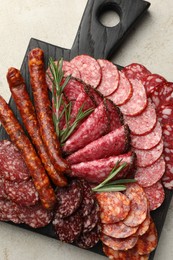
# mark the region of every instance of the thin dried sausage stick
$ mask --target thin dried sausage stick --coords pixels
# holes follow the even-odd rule
[[[39,197],[41,201],[44,208],[48,209],[52,209],[55,204],[56,200],[55,194],[53,188],[52,188],[48,177],[43,166],[32,145],[29,139],[25,134],[21,126],[14,115],[12,111],[4,99],[0,96],[0,120],[7,133],[11,139],[11,140],[16,146],[19,149],[28,168],[36,189],[38,191]]]
[[[44,66],[44,54],[42,50],[38,48],[34,48],[36,49],[31,50],[29,54],[29,63],[28,61],[30,76],[30,80],[33,93],[34,101],[38,122],[40,129],[41,136],[46,148],[49,155],[50,159],[56,170],[60,172],[66,172],[69,168],[67,162],[61,158],[60,145],[54,127],[52,116],[51,105],[48,94],[48,89],[46,81],[46,76]]]
[[[22,118],[22,120],[31,138],[34,145],[43,164],[49,176],[55,185],[60,186],[65,186],[67,183],[65,177],[58,173],[55,169],[50,160],[48,155],[41,137],[38,123],[34,107],[30,99],[28,92],[27,92],[25,83],[20,71],[14,68],[10,68],[7,74],[7,78],[12,96],[16,104]]]

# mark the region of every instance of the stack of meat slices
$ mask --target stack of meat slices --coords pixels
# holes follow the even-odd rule
[[[31,179],[27,168],[20,153],[16,147],[8,140],[0,141],[0,163],[1,167],[0,172],[0,221],[11,221],[18,224],[23,223],[28,225],[33,228],[38,228],[43,227],[47,225],[51,222],[53,216],[52,212],[45,210],[42,206],[39,200],[37,192]]]

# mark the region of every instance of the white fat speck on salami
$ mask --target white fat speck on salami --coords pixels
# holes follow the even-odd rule
[[[130,79],[130,83],[132,84],[133,92],[131,97],[128,101],[128,102],[122,105],[121,106],[120,108],[123,114],[129,116],[135,116],[140,114],[144,111],[147,106],[147,100],[146,91],[142,83],[136,79]]]
[[[38,193],[35,188],[33,183],[32,180],[17,182],[11,182],[6,180],[4,183],[4,188],[8,199],[11,200],[17,204],[21,206],[29,206],[34,205],[38,202],[39,198]]]
[[[153,130],[157,122],[157,118],[155,109],[150,99],[148,99],[148,104],[146,108],[143,112],[143,113],[137,116],[132,117],[130,116],[124,116],[124,119],[125,121],[128,125],[133,135],[145,135]]]
[[[84,147],[89,143],[97,139],[103,135],[106,134],[109,129],[109,118],[106,106],[105,106],[104,102],[99,105],[79,127],[68,139],[63,147],[63,151],[67,153],[71,153],[76,151],[79,149]]]
[[[130,205],[130,211],[126,218],[123,220],[124,224],[131,227],[135,227],[140,225],[145,219],[147,215],[148,209],[148,205],[147,198],[143,189],[143,188],[136,183],[132,183],[134,184],[127,185],[127,190],[126,188],[125,194],[129,199],[131,204]]]
[[[101,68],[101,75],[102,73],[101,81],[97,88],[97,90],[103,94],[104,96],[105,97],[110,95],[118,88],[119,84],[120,76],[119,77],[119,72],[116,66],[111,62],[107,60],[102,59],[98,59],[97,61],[99,64]]]
[[[119,192],[103,192],[95,194],[98,201],[98,203],[100,207],[100,218],[102,223],[110,224],[118,222],[126,218],[130,210],[130,201],[123,193]]]
[[[166,79],[163,77],[157,74],[148,74],[150,75],[146,76],[144,83],[144,86],[146,90],[148,98],[149,97],[150,97],[155,90],[157,90],[158,87],[159,89],[159,85],[162,84],[166,83]]]
[[[163,186],[161,183],[162,182],[158,182],[156,183],[151,186],[144,188],[144,191],[146,195],[149,202],[150,210],[151,211],[155,210],[161,206],[164,200],[165,196],[165,194]]]
[[[157,121],[157,123],[153,130],[149,133],[145,135],[139,136],[131,134],[131,143],[132,147],[142,150],[149,150],[154,147],[161,141],[162,135],[162,129],[159,121]]]
[[[76,177],[83,178],[89,182],[94,183],[98,183],[102,182],[105,178],[107,178],[109,174],[118,161],[122,160],[121,161],[120,165],[126,162],[126,166],[120,173],[115,176],[115,179],[121,178],[125,178],[129,171],[134,167],[136,158],[134,153],[132,152],[128,152],[128,153],[117,156],[112,156],[108,158],[105,158],[86,162],[82,162],[77,164],[71,165],[71,168],[72,172],[68,174],[72,177]]]
[[[104,244],[109,247],[113,249],[114,250],[125,250],[125,251],[134,247],[137,242],[138,238],[137,236],[132,236],[125,238],[119,239],[110,237],[103,234],[102,234],[100,239],[103,243]]]
[[[134,63],[130,64],[124,67],[122,71],[124,72],[128,79],[137,79],[143,83],[145,82],[146,76],[150,75],[151,73],[144,65],[137,63]]]
[[[99,85],[101,78],[102,74],[101,73],[101,69],[99,64],[93,57],[86,55],[80,55],[75,57],[69,62],[72,64],[77,67],[80,73],[81,78],[85,83],[90,85],[95,88]]]
[[[134,234],[135,234],[138,229],[138,227],[129,227],[126,225],[121,221],[119,222],[118,222],[114,224],[102,224],[102,233],[103,233],[108,236],[115,238],[126,238]]]
[[[111,100],[117,105],[120,106],[128,102],[131,97],[132,97],[133,91],[132,85],[128,79],[123,72],[120,71],[119,73],[120,77],[119,85],[115,92],[108,97]]]
[[[159,181],[161,179],[165,172],[165,161],[162,155],[156,162],[149,166],[144,168],[138,167],[135,173],[135,178],[139,184],[143,187],[147,187],[152,185]]]
[[[151,165],[157,161],[161,156],[163,152],[163,141],[161,138],[161,140],[158,144],[158,145],[153,148],[149,150],[144,150],[134,149],[132,150],[136,153],[137,159],[137,166],[142,167],[146,167]]]
[[[13,202],[5,199],[0,199],[0,220],[3,221],[11,221],[17,224],[23,223],[22,222],[22,221],[19,217],[20,209],[21,211],[20,206]]]
[[[76,164],[82,162],[90,161],[102,158],[106,158],[110,156],[122,154],[128,151],[130,146],[130,134],[127,124],[126,126],[122,126],[119,128],[109,133],[90,143],[84,147],[85,148],[80,149],[66,158],[70,164]]]
[[[2,140],[4,141],[0,141],[0,163],[1,167],[0,172],[1,170],[1,176],[5,179],[10,181],[14,181],[19,182],[24,180],[28,180],[30,177],[29,172],[23,159],[21,154],[14,144],[7,140]]]

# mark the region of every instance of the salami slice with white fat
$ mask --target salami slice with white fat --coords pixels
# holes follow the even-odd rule
[[[125,238],[119,239],[110,237],[103,234],[102,234],[100,239],[103,243],[104,244],[109,247],[113,249],[114,250],[125,250],[125,251],[134,247],[137,242],[138,238],[137,236],[132,236]]]
[[[161,183],[162,182],[158,182],[153,185],[149,187],[144,188],[145,193],[149,202],[150,208],[151,211],[155,210],[161,206],[164,200],[165,196],[165,194],[163,186]]]
[[[138,63],[133,63],[131,64],[130,64],[124,67],[122,71],[124,72],[128,79],[137,79],[143,83],[146,81],[146,77],[152,73],[143,65]]]
[[[164,176],[162,177],[162,181],[165,188],[172,190],[173,188],[173,160],[166,163],[166,170]]]
[[[164,128],[164,126],[169,124],[172,125],[173,123],[173,106],[171,105],[162,105],[157,112],[158,119],[160,122],[163,128]]]
[[[140,225],[145,219],[147,215],[148,209],[148,205],[147,198],[143,189],[142,188],[142,187],[135,183],[128,185],[126,191],[125,190],[125,194],[129,199],[131,203],[130,210],[130,211],[127,217],[123,220],[124,224],[131,227],[135,227]]]
[[[148,134],[149,133],[153,130],[157,122],[156,112],[154,107],[150,99],[148,99],[148,104],[146,108],[143,112],[143,113],[137,116],[132,117],[130,116],[124,116],[124,119],[125,121],[128,125],[133,135],[139,135],[139,136]]]
[[[144,168],[138,167],[135,173],[135,178],[139,184],[143,187],[148,187],[154,184],[160,180],[164,174],[165,172],[165,161],[162,155],[160,159],[159,159],[154,163],[149,166]]]
[[[120,106],[128,102],[131,97],[132,97],[133,91],[132,85],[128,79],[123,72],[120,71],[119,73],[120,77],[119,85],[115,92],[108,97],[111,100],[117,105]]]
[[[160,84],[158,88],[154,91],[153,92],[151,96],[151,98],[155,106],[157,111],[159,111],[160,106],[165,105],[171,105],[173,102],[173,83],[171,82],[165,82],[167,83]]]
[[[19,182],[11,182],[6,180],[4,183],[4,188],[8,199],[11,200],[17,204],[21,206],[30,206],[34,205],[38,202],[39,198],[38,194],[36,190],[32,181],[32,180],[25,181]]]
[[[1,176],[5,179],[10,181],[14,181],[18,182],[22,181],[27,180],[30,178],[29,172],[23,159],[22,156],[17,148],[11,142],[7,140],[4,140],[0,142],[0,163],[1,167],[0,172],[1,170]]]
[[[128,153],[117,156],[112,156],[108,158],[98,159],[100,160],[95,160],[87,162],[82,162],[77,164],[71,165],[71,168],[72,172],[68,174],[72,177],[76,177],[83,178],[89,182],[94,183],[98,183],[102,182],[105,178],[107,178],[111,171],[115,166],[117,162],[121,160],[120,166],[123,162],[127,164],[125,168],[119,173],[115,176],[115,179],[124,178],[125,178],[128,172],[134,167],[135,163],[135,154],[131,152],[128,152]]]
[[[142,150],[149,150],[156,146],[161,140],[162,136],[162,129],[159,121],[157,121],[157,123],[153,130],[149,133],[145,135],[139,136],[135,135],[131,135],[131,143],[133,147]]]
[[[0,178],[0,199],[6,199],[7,197],[6,192],[5,194],[4,180]]]
[[[147,96],[150,97],[155,90],[157,90],[158,87],[159,89],[159,85],[162,84],[166,83],[166,79],[163,77],[157,74],[149,74],[145,79],[144,84],[145,90],[146,88]]]
[[[161,140],[158,144],[158,145],[153,148],[149,150],[144,150],[134,149],[132,150],[136,153],[137,159],[137,166],[142,167],[146,167],[151,165],[157,161],[161,156],[163,152],[163,141],[161,138]]]
[[[81,78],[85,83],[90,85],[95,88],[99,85],[101,78],[102,74],[101,73],[101,69],[99,64],[93,57],[86,55],[80,55],[75,57],[69,62],[72,64],[76,67],[77,67],[80,73]]]
[[[95,228],[98,223],[100,218],[99,219],[100,212],[99,207],[97,203],[98,202],[95,202],[90,213],[91,214],[86,215],[83,220],[83,230],[82,232],[84,233],[89,232]]]
[[[76,245],[80,247],[81,248],[88,249],[93,247],[99,242],[100,236],[100,231],[97,227],[93,229],[90,232],[82,233],[79,238],[75,241]]]
[[[0,220],[3,221],[11,221],[17,224],[19,224],[23,222],[20,218],[19,215],[21,210],[20,206],[13,202],[9,200],[5,199],[0,199]]]
[[[90,143],[83,148],[79,150],[67,157],[68,162],[71,164],[76,164],[82,162],[90,161],[102,158],[106,158],[111,156],[116,155],[122,154],[128,151],[130,146],[130,134],[127,124],[126,126],[122,126],[119,128],[113,131]]]
[[[110,95],[118,88],[119,84],[120,76],[119,77],[119,72],[116,66],[111,62],[107,60],[102,59],[98,59],[97,61],[99,64],[101,68],[101,73],[102,75],[101,80],[97,88],[97,90],[103,94],[104,96],[105,97]]]
[[[134,234],[135,234],[138,229],[138,227],[129,227],[126,225],[121,221],[120,222],[113,224],[102,224],[102,233],[103,233],[108,236],[115,238],[126,238]]]
[[[91,142],[97,139],[103,135],[106,134],[109,129],[109,120],[108,113],[106,107],[104,103],[101,103],[89,116],[79,127],[68,139],[63,147],[63,151],[67,153],[71,153],[78,150],[79,149],[84,147]]]
[[[120,108],[123,114],[129,116],[134,116],[139,115],[144,111],[147,106],[147,100],[146,91],[142,83],[136,79],[130,79],[130,83],[132,84],[133,92],[131,97],[128,102],[122,105],[121,106]]]
[[[101,222],[103,223],[110,224],[118,222],[126,218],[130,210],[130,201],[123,193],[119,192],[102,192],[96,194],[96,197],[98,201],[98,203],[100,207],[100,213]]]

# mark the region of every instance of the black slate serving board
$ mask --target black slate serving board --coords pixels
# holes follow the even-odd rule
[[[66,60],[70,60],[75,56],[79,54],[87,54],[97,58],[101,58],[110,59],[121,43],[136,23],[143,15],[150,6],[148,2],[140,0],[88,0],[78,31],[71,50],[62,48],[36,39],[31,39],[28,46],[21,68],[21,72],[26,82],[28,91],[32,99],[32,94],[30,86],[27,62],[27,56],[30,50],[37,47],[43,49],[45,56],[45,63],[48,64],[49,56],[56,60],[62,57]],[[166,199],[160,208],[152,213],[153,218],[156,224],[159,236],[160,236],[169,206],[172,196],[172,192],[167,190],[166,191]],[[114,27],[106,27],[101,24],[98,17],[106,10],[113,10],[117,12],[120,18],[120,22]],[[27,226],[22,224],[17,226],[27,229],[52,238],[56,238],[51,224],[43,228],[35,229],[30,228]],[[18,119],[22,124],[20,115],[16,108],[15,104],[12,98],[11,98],[9,103]],[[91,251],[103,255],[101,243],[98,244],[98,245],[91,249]],[[1,126],[0,133],[0,140],[9,138],[4,129]],[[150,256],[150,260],[154,259],[154,251]]]

